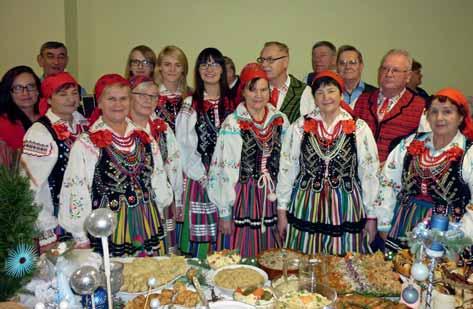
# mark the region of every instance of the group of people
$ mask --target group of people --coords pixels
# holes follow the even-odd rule
[[[447,216],[453,221],[462,221],[466,235],[473,235],[473,212],[470,208],[473,186],[473,125],[467,98],[455,88],[444,88],[430,97],[419,86],[421,75],[412,83],[413,70],[421,71],[406,50],[393,49],[385,54],[378,69],[379,89],[362,81],[363,57],[357,48],[346,45],[338,48],[326,41],[317,42],[313,48],[313,71],[302,81],[288,73],[290,50],[284,43],[272,41],[265,43],[256,62],[248,63],[237,77],[234,62],[215,48],[204,48],[197,57],[193,71],[195,90],[187,85],[188,62],[184,52],[176,46],[167,46],[157,55],[144,44],[133,48],[128,57],[124,75],[107,74],[99,78],[94,89],[96,107],[90,115],[82,115],[77,110],[85,91],[65,68],[67,64],[67,48],[60,42],[47,42],[41,47],[38,62],[45,72],[41,79],[27,66],[17,66],[5,73],[0,84],[0,141],[4,148],[21,151],[22,170],[29,177],[36,204],[42,208],[36,225],[42,233],[38,243],[43,251],[57,240],[74,239],[77,248],[100,248],[102,242],[87,233],[83,222],[95,208],[110,208],[116,216],[118,224],[110,238],[110,251],[113,256],[134,255],[144,256],[180,253],[201,258],[216,250],[237,249],[243,257],[255,256],[268,248],[287,247],[307,253],[344,254],[348,252],[367,253],[386,245],[394,249],[404,245],[401,239],[420,222],[435,214]]]

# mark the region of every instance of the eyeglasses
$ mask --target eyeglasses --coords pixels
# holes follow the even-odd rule
[[[26,86],[20,85],[16,85],[11,88],[11,91],[16,94],[20,94],[24,92],[25,90],[28,92],[34,92],[38,90],[35,84],[27,84]]]
[[[142,99],[145,100],[145,99],[149,99],[153,102],[158,100],[159,95],[152,95],[144,93],[136,92],[132,92],[132,94],[137,95]]]
[[[398,68],[388,67],[382,66],[380,69],[381,72],[385,75],[389,73],[390,72],[394,75],[399,75],[403,73],[405,73],[409,71],[408,69],[404,70],[402,70]]]
[[[207,70],[211,68],[214,69],[221,66],[220,65],[220,64],[216,62],[211,62],[207,63],[203,63],[199,65],[199,69],[203,70]]]
[[[267,63],[271,64],[278,60],[288,57],[287,55],[285,56],[278,57],[276,58],[269,57],[265,58],[263,57],[259,57],[255,60],[259,63],[262,64],[265,62],[269,62]]]
[[[130,65],[133,66],[138,67],[142,66],[153,67],[154,65],[154,63],[148,60],[143,60],[133,59],[131,60],[130,61]]]
[[[358,60],[354,59],[352,60],[341,60],[338,62],[340,66],[354,66],[360,63]]]

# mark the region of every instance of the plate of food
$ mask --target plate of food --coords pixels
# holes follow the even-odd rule
[[[111,260],[121,262],[124,264],[123,275],[123,284],[118,295],[124,299],[130,299],[148,292],[149,287],[148,282],[151,278],[154,278],[155,283],[151,288],[151,292],[156,292],[185,274],[189,267],[186,262],[184,256],[173,256],[169,257],[148,257],[140,258],[136,257],[118,258],[114,258]]]
[[[258,309],[273,309],[276,305],[276,301],[274,293],[271,289],[264,287],[250,287],[248,288],[237,288],[233,295],[234,300],[242,302],[253,306]]]
[[[291,249],[286,249],[276,248],[267,250],[261,253],[257,256],[257,260],[258,266],[262,268],[268,275],[271,280],[282,275],[283,269],[283,259],[286,258],[288,262],[288,274],[298,274],[298,262],[303,259],[308,257],[301,252],[296,251]]]
[[[225,266],[215,271],[209,272],[209,283],[214,286],[223,294],[231,298],[234,292],[238,288],[244,289],[250,287],[263,287],[268,280],[268,275],[262,269],[248,265],[228,265],[230,266]]]
[[[241,260],[241,257],[238,251],[225,249],[225,250],[215,252],[207,257],[207,261],[210,268],[215,270],[225,266],[239,264]]]
[[[131,300],[125,305],[125,309],[146,309],[150,308],[150,304],[153,299],[159,300],[160,307],[172,306],[172,308],[180,309],[195,308],[199,306],[200,302],[199,296],[196,291],[192,288],[188,288],[184,283],[180,282],[176,282],[172,288],[167,289],[163,289],[158,293],[151,293],[147,302],[145,295],[139,295]]]

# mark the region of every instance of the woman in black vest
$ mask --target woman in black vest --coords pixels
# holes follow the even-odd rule
[[[419,223],[435,214],[446,216],[452,221],[458,222],[463,216],[472,197],[471,190],[473,183],[473,176],[472,172],[473,152],[470,148],[473,137],[473,127],[467,100],[460,91],[450,88],[445,88],[436,93],[426,105],[427,119],[432,129],[431,133],[414,134],[402,141],[390,154],[382,171],[380,183],[380,190],[375,210],[378,218],[378,229],[382,232],[389,232],[387,246],[397,250],[402,243],[398,239],[403,237]]]

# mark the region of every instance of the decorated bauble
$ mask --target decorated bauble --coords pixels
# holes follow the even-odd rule
[[[68,309],[69,307],[69,302],[66,300],[62,300],[59,304],[58,308],[61,309]]]
[[[92,294],[93,291],[95,291],[102,281],[102,276],[96,268],[92,266],[83,266],[72,273],[70,280],[70,286],[77,294],[84,295]]]
[[[414,279],[418,281],[423,281],[427,279],[429,274],[429,272],[428,267],[424,264],[420,262],[417,262],[413,264],[411,268],[411,274]]]
[[[106,208],[98,208],[93,211],[85,220],[85,226],[88,232],[95,237],[107,237],[111,235],[116,225],[116,218],[114,213],[110,209]]]
[[[408,304],[412,304],[416,303],[419,297],[419,292],[410,284],[405,288],[403,289],[402,294],[402,299]]]
[[[148,286],[151,288],[155,288],[157,285],[157,279],[154,277],[150,277],[147,282]]]
[[[156,299],[151,300],[150,304],[150,308],[154,309],[159,308],[160,304],[159,300],[155,298]]]
[[[106,289],[99,287],[94,293],[93,295],[96,309],[107,309],[108,305],[107,298],[107,293]],[[81,304],[82,304],[84,308],[90,309],[94,308],[92,306],[92,295],[83,295],[82,297]]]

